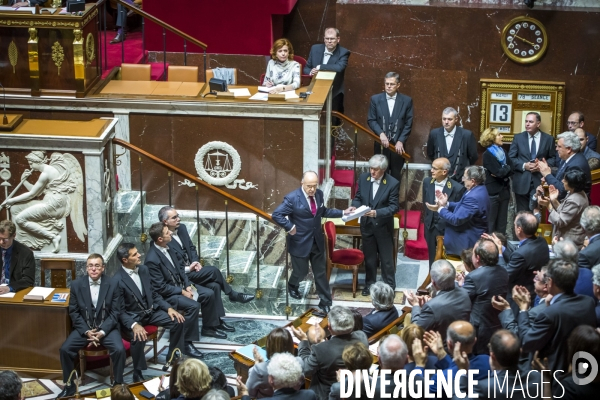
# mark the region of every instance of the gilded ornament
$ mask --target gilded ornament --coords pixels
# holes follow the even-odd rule
[[[256,292],[256,296],[255,294],[256,299],[261,299],[263,297],[263,293],[261,289],[257,289]]]
[[[12,65],[13,69],[13,73],[16,73],[16,67],[18,59],[18,49],[13,39],[10,44],[8,48],[8,55],[11,66]]]
[[[53,45],[52,48],[52,59],[57,67],[57,72],[59,76],[60,74],[60,69],[62,64],[64,60],[64,52],[63,48],[57,40]]]
[[[234,281],[234,276],[232,275],[228,275],[226,278],[226,282],[230,284]]]
[[[86,43],[86,52],[88,64],[90,64],[95,58],[95,43],[94,38],[91,32],[87,34]]]

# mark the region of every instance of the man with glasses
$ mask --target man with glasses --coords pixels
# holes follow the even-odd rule
[[[375,95],[371,97],[369,113],[368,114],[368,125],[375,135],[379,136],[381,143],[374,142],[374,154],[383,154],[389,161],[389,173],[401,183],[401,173],[404,162],[402,155],[406,152],[404,145],[410,136],[413,120],[413,103],[410,97],[398,92],[400,85],[400,77],[398,73],[393,72],[389,72],[385,75],[384,82],[384,92]]]
[[[589,145],[588,137],[585,131],[581,128],[574,129],[574,132],[577,136],[581,145],[579,152],[583,154],[586,160],[593,158],[600,159],[600,154],[590,148]]]
[[[72,281],[70,289],[69,304],[69,313],[74,329],[60,349],[60,357],[65,385],[62,391],[56,398],[71,396],[75,394],[76,386],[73,382],[69,382],[69,377],[74,367],[74,361],[78,356],[79,350],[86,347],[92,350],[100,345],[104,346],[108,350],[112,362],[115,384],[122,384],[126,355],[119,329],[119,316],[122,298],[118,280],[112,279],[104,275],[105,263],[101,255],[94,253],[87,258],[86,265],[87,275]]]
[[[568,130],[572,132],[579,128],[583,129],[584,123],[584,114],[579,111],[575,111],[568,117],[567,124]],[[597,138],[586,131],[587,141],[587,145],[591,150],[596,151],[597,149]]]
[[[0,294],[4,294],[10,292],[16,292],[26,288],[34,286],[35,274],[35,261],[33,253],[28,247],[15,240],[16,232],[16,227],[14,223],[8,220],[0,221],[0,244],[1,256],[0,287]]]

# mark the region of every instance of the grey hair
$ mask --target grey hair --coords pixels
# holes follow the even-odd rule
[[[389,369],[395,371],[403,369],[406,363],[408,355],[408,348],[405,342],[396,334],[392,334],[383,338],[378,349],[378,353],[380,368]]]
[[[573,152],[577,152],[581,149],[581,144],[578,137],[575,133],[568,131],[562,133],[557,136],[557,140],[562,139],[563,139],[564,145],[567,147],[571,148]]]
[[[167,213],[172,210],[176,210],[173,207],[169,206],[163,206],[158,212],[158,218],[159,222],[163,222],[167,220],[168,218]]]
[[[578,255],[579,251],[577,247],[572,240],[568,239],[564,239],[557,242],[553,247],[553,251],[555,254],[557,259],[559,259],[576,263],[578,262]]]
[[[230,400],[230,396],[229,395],[226,391],[219,389],[211,389],[200,399],[203,400]]]
[[[0,372],[0,399],[5,400],[19,400],[22,388],[22,381],[15,372],[10,370]]]
[[[600,286],[600,264],[594,266],[591,270],[593,274],[593,284],[597,286]]]
[[[370,295],[372,299],[372,304],[376,310],[387,310],[392,308],[394,303],[395,294],[393,289],[387,284],[381,281],[378,281],[370,286]]]
[[[354,316],[351,310],[347,307],[338,305],[331,308],[331,309],[328,315],[328,320],[332,330],[337,334],[344,334],[352,332],[354,328]]]
[[[445,115],[449,115],[447,114],[453,113],[455,117],[459,114],[458,113],[453,107],[446,107],[443,111],[442,116]]]
[[[302,176],[302,180],[303,182],[307,174],[311,173],[315,175],[318,179],[318,175],[315,171],[309,170],[308,170],[304,172]]]
[[[485,169],[481,166],[469,166],[466,170],[468,180],[469,179],[470,179],[474,180],[477,185],[480,185],[484,183],[486,177],[485,173]]]
[[[386,170],[388,166],[388,162],[387,157],[381,154],[376,154],[370,158],[369,163],[369,167],[371,168],[375,168],[379,169]]]
[[[273,386],[276,388],[291,388],[296,387],[302,376],[302,367],[296,358],[296,357],[288,353],[276,353],[268,363],[267,367],[268,375],[272,377],[273,381]]]
[[[384,80],[387,79],[391,78],[395,78],[396,82],[399,83],[400,83],[400,75],[398,73],[394,72],[388,72],[385,76]]]
[[[456,275],[456,271],[454,267],[451,263],[446,260],[436,260],[432,265],[430,271],[431,279],[439,290],[449,290],[453,288]]]
[[[587,233],[594,233],[592,234],[600,233],[600,207],[595,205],[591,205],[586,208],[583,212],[580,220],[580,224]]]
[[[324,32],[324,36],[326,32],[330,30],[334,30],[336,34],[336,37],[339,37],[340,35],[339,29],[338,29],[334,27],[327,27],[329,28],[325,28]]]

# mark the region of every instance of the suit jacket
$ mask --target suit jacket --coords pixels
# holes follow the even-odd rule
[[[465,190],[464,186],[460,183],[452,179],[448,179],[442,191],[442,192],[448,196],[448,202],[458,202],[464,194]],[[446,224],[436,211],[432,211],[425,207],[424,225],[427,230],[431,230],[435,227],[439,232],[444,232]],[[423,201],[430,204],[435,204],[436,197],[435,196],[435,188],[434,179],[425,178],[423,181]]]
[[[340,210],[327,208],[324,203],[324,199],[323,192],[317,188],[315,195],[315,200],[317,207],[316,213],[313,217],[310,206],[301,187],[285,196],[283,201],[272,214],[274,221],[288,232],[296,225],[296,235],[287,235],[288,250],[291,255],[299,257],[306,257],[310,254],[313,242],[315,241],[320,251],[324,252],[324,236],[320,218],[340,218],[344,213]]]
[[[576,192],[567,195],[556,209],[551,211],[548,217],[548,223],[553,224],[553,236],[557,236],[570,239],[579,247],[582,247],[585,237],[585,233],[580,223],[581,216],[584,210],[589,204],[587,196],[582,192]]]
[[[191,284],[188,277],[185,273],[183,266],[178,262],[177,253],[167,246],[167,248],[172,260],[175,265],[172,264],[162,252],[158,250],[153,241],[149,246],[145,260],[145,264],[149,269],[154,291],[158,292],[162,297],[166,299],[173,296],[182,294],[182,289],[190,286]]]
[[[12,251],[9,270],[9,286],[16,292],[26,288],[36,286],[34,285],[35,277],[35,261],[33,253],[28,247],[15,240],[13,240]],[[1,265],[2,269],[4,269],[4,265]]]
[[[268,370],[269,360],[254,364],[249,370],[246,384],[249,395],[252,398],[268,398],[274,395],[273,388],[268,381]],[[305,380],[305,378],[303,374],[299,382],[303,388]],[[301,357],[296,357],[296,359],[302,367],[304,363]]]
[[[372,227],[371,222],[375,228],[381,228],[385,229],[392,235],[394,227],[394,215],[399,211],[399,190],[400,182],[386,172],[382,178],[374,199],[372,195],[372,185],[370,173],[367,172],[360,175],[358,182],[358,189],[352,202],[352,206],[359,207],[363,205],[372,207],[370,208],[376,211],[376,218],[361,217],[361,230]]]
[[[314,391],[319,399],[327,399],[328,397],[331,385],[337,381],[336,373],[338,369],[346,369],[341,356],[345,346],[359,341],[368,346],[367,336],[361,331],[356,331],[349,334],[334,336],[329,340],[309,347],[308,341],[302,340],[298,346],[298,354],[304,361],[303,373],[307,377],[311,377],[311,384],[310,388]]]
[[[539,271],[541,267],[549,263],[549,252],[548,245],[545,239],[541,237],[533,237],[525,239],[518,248],[509,242],[502,256],[499,259],[499,264],[506,268],[508,275],[508,286],[507,297],[512,299],[512,290],[514,286],[519,285],[527,287],[532,295],[534,292],[534,285],[533,280],[534,276],[534,271]]]
[[[532,370],[526,377],[522,374],[517,377],[517,371],[498,370],[490,371],[490,378],[486,377],[477,381],[473,388],[473,393],[480,399],[514,399],[518,400],[535,399],[541,398],[539,394],[542,386],[542,377],[539,371]],[[467,385],[468,383],[466,375],[460,378],[460,386],[463,393],[467,393]],[[548,392],[544,392],[544,396],[550,397]],[[460,398],[455,395],[453,399]]]
[[[591,158],[596,158],[600,159],[600,154],[595,151],[589,147],[589,144],[588,144],[582,153],[586,159],[587,160],[589,160]]]
[[[349,50],[343,47],[338,44],[329,59],[327,64],[323,64],[324,53],[325,49],[325,44],[316,44],[311,47],[308,59],[303,71],[304,74],[309,75],[312,69],[319,65],[320,65],[319,71],[331,71],[336,72],[332,89],[332,97],[334,97],[341,93],[344,93],[344,80],[345,70],[348,63],[348,59],[351,54]]]
[[[171,307],[152,287],[149,269],[144,265],[139,265],[138,272],[144,293],[142,294],[133,280],[122,267],[119,267],[113,278],[118,284],[122,297],[122,305],[119,316],[119,320],[124,327],[130,330],[134,322],[140,322],[145,315],[144,310],[151,312],[159,310],[167,312]]]
[[[283,388],[274,392],[272,397],[268,397],[271,399],[284,400],[317,400],[317,397],[314,391],[310,389],[304,389],[298,390],[291,388]]]
[[[390,373],[384,375],[385,380],[386,384],[383,384],[382,374],[378,375],[376,382],[376,386],[374,395],[373,400],[380,400],[385,398],[389,399],[394,398],[393,394],[396,389],[396,383],[393,376],[394,376],[395,371],[391,371]],[[407,371],[407,376],[406,380],[400,379],[403,384],[406,388],[406,397],[402,396],[397,397],[407,400],[416,399],[421,399],[425,396],[412,397],[408,388],[410,381],[408,378],[409,373]],[[423,384],[424,387],[423,375],[417,374],[414,377],[414,384],[413,388],[419,387],[416,385]],[[381,390],[382,386],[384,387],[383,391],[387,394],[387,397],[381,397]],[[402,393],[402,388],[401,386],[399,393]],[[415,391],[415,393],[421,393],[416,391]]]
[[[384,328],[395,320],[399,317],[398,310],[394,306],[388,310],[383,310],[375,312],[377,310],[372,310],[370,313],[363,317],[363,327],[362,331],[366,334],[367,337],[370,337]]]
[[[443,339],[445,340],[448,326],[453,322],[457,320],[463,320],[468,321],[471,313],[471,301],[468,293],[464,288],[456,287],[450,290],[438,292],[436,296],[422,306],[413,306],[412,311],[411,323],[414,323],[420,326],[426,331],[432,330],[437,331],[441,334]]]
[[[502,326],[498,317],[499,311],[493,308],[491,301],[492,297],[498,295],[505,297],[507,292],[508,282],[508,274],[505,268],[498,266],[483,266],[478,268],[466,275],[463,288],[468,292],[472,305],[470,320],[476,331],[478,339],[476,345],[478,349],[485,348],[493,332]]]
[[[95,328],[102,330],[108,335],[109,332],[118,327],[118,321],[121,304],[121,291],[117,280],[112,279],[103,274],[101,277],[101,283],[96,307],[93,306],[88,275],[83,276],[71,282],[69,301],[69,312],[73,327],[81,336],[85,336],[86,332]]]
[[[486,178],[485,185],[489,195],[492,196],[498,195],[503,190],[510,190],[510,176],[513,176],[514,165],[510,157],[506,156],[506,165],[501,165],[497,158],[487,149],[483,154],[483,166],[486,171]]]
[[[398,92],[396,96],[395,105],[391,117],[390,115],[385,91],[371,97],[369,113],[368,114],[368,125],[374,133],[378,136],[384,131],[392,145],[399,141],[405,144],[409,137],[411,132],[413,119],[413,103],[410,97]],[[392,129],[388,128],[392,125]]]
[[[581,268],[586,268],[590,269],[596,265],[600,263],[600,236],[597,236],[590,240],[587,247],[579,252],[578,261],[578,266]]]
[[[542,176],[539,172],[532,173],[523,169],[523,164],[531,161],[531,151],[529,143],[529,134],[525,131],[514,136],[509,150],[508,157],[512,159],[514,174],[512,180],[514,193],[522,195],[529,194],[532,181],[534,189],[540,185]],[[551,167],[556,166],[555,161],[556,154],[554,138],[550,135],[540,131],[541,134],[539,147],[537,150],[537,159],[541,160],[545,159]]]
[[[435,128],[430,132],[427,144],[427,156],[432,161],[441,157],[447,158],[451,162],[451,167],[449,172],[449,176],[460,181],[464,173],[465,168],[476,163],[478,157],[477,144],[474,136],[472,132],[457,125],[455,133],[450,150],[446,146],[445,131],[444,127]]]
[[[595,300],[587,296],[568,294],[563,293],[550,305],[540,312],[535,320],[531,323],[527,312],[519,312],[518,317],[519,336],[521,340],[521,351],[533,353],[538,350],[540,359],[548,357],[549,369],[554,370],[561,369],[566,371],[570,360],[567,359],[567,340],[574,327],[581,325],[594,325],[595,317]]]
[[[546,181],[549,185],[553,185],[560,190],[559,200],[562,200],[567,194],[562,181],[567,171],[577,168],[584,172],[585,176],[585,182],[584,191],[589,198],[591,190],[591,171],[586,158],[582,153],[577,153],[566,163],[566,167],[562,169],[564,161],[559,164],[557,174],[556,176],[550,174],[545,177]]]
[[[177,253],[182,257],[182,252],[186,252],[190,264],[199,261],[199,256],[197,252],[196,248],[191,239],[189,233],[185,224],[181,224],[177,230],[177,234],[182,243],[183,248],[178,244],[174,238],[168,244],[169,249],[170,249]],[[183,258],[180,259],[183,261]]]
[[[587,147],[594,151],[597,151],[597,140],[596,136],[591,134],[588,132],[586,132],[586,135],[588,140]]]
[[[449,202],[446,208],[442,208],[439,212],[440,218],[445,220],[446,226],[444,241],[447,254],[459,255],[464,250],[472,247],[488,229],[488,221],[487,217],[490,207],[490,202],[488,193],[484,185],[479,185],[466,192],[458,202]]]

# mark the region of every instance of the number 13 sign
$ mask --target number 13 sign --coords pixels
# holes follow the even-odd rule
[[[482,102],[480,128],[481,132],[490,127],[498,129],[503,136],[504,142],[512,142],[513,136],[525,130],[524,124],[525,116],[530,112],[538,112],[542,119],[540,127],[541,130],[554,136],[561,132],[562,122],[564,111],[564,93],[565,89],[564,82],[527,81],[496,79],[480,79]]]

